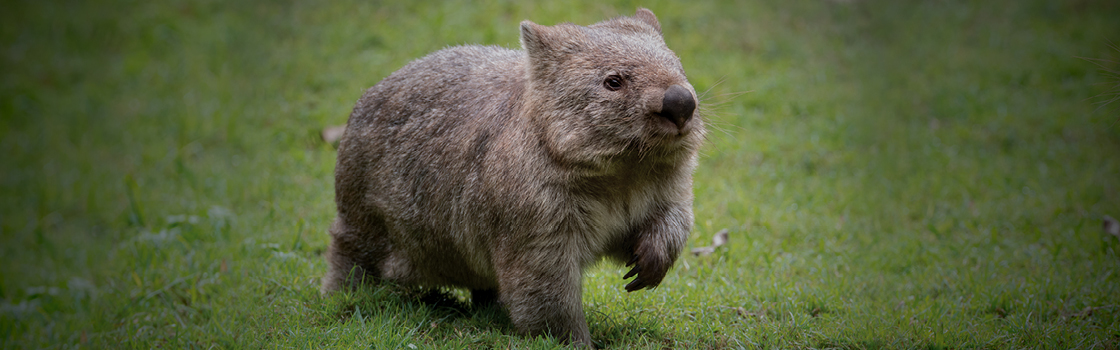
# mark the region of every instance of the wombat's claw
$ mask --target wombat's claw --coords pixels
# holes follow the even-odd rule
[[[640,266],[635,266],[623,276],[623,279],[628,279],[638,274],[640,270]]]
[[[640,258],[635,254],[626,265],[628,267],[632,267],[623,277],[623,279],[628,279],[638,274],[641,270],[641,266],[636,264]]]
[[[637,277],[625,286],[626,292],[631,292],[643,289],[647,287],[641,277]]]
[[[629,292],[636,291],[647,287],[645,280],[640,274],[641,270],[641,266],[636,264],[637,257],[631,260],[633,261],[627,266],[634,265],[623,277],[624,280],[633,277],[637,276],[634,280],[630,281],[624,288]]]

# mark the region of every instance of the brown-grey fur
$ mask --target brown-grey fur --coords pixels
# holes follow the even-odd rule
[[[522,51],[490,46],[464,46],[447,48],[410,63],[365,92],[353,110],[339,147],[335,186],[338,217],[329,229],[332,239],[327,255],[329,270],[322,283],[323,293],[366,281],[390,280],[404,285],[469,288],[475,300],[497,297],[519,331],[529,335],[547,334],[572,343],[592,344],[581,304],[582,272],[603,257],[634,267],[624,278],[635,277],[625,288],[629,291],[658,286],[682,249],[692,225],[692,174],[704,132],[703,121],[692,113],[697,103],[695,89],[688,83],[678,57],[663,42],[658,21],[650,11],[640,8],[635,16],[615,18],[586,27],[569,24],[541,26],[528,21],[521,22]],[[682,99],[671,101],[684,107],[669,110],[671,86]]]

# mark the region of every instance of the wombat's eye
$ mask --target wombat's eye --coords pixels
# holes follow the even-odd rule
[[[615,91],[619,90],[623,88],[623,80],[621,76],[615,75],[611,75],[606,78],[603,83],[603,86],[607,89],[611,91]]]

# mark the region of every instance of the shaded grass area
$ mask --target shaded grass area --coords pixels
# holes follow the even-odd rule
[[[1117,239],[1100,232],[1101,215],[1120,216],[1120,105],[1097,106],[1116,79],[1081,57],[1099,58],[1115,72],[1120,55],[1107,44],[1120,39],[1120,5],[1107,1],[1058,2],[852,1],[646,3],[661,19],[668,45],[678,53],[703,99],[713,129],[696,177],[694,246],[706,245],[715,232],[727,228],[732,238],[712,256],[683,258],[657,290],[624,294],[621,268],[605,264],[588,272],[583,294],[593,338],[605,347],[1072,348],[1115,348],[1120,338]],[[109,1],[83,4],[15,3],[0,13],[0,148],[5,156],[0,174],[0,338],[4,347],[294,347],[551,348],[555,341],[515,336],[502,311],[463,306],[461,292],[425,293],[385,285],[323,299],[316,291],[332,213],[334,149],[318,140],[319,127],[343,123],[360,92],[410,60],[451,44],[478,43],[516,47],[518,21],[589,23],[635,10],[636,3],[527,4],[500,2],[482,4],[182,1],[163,3]]]

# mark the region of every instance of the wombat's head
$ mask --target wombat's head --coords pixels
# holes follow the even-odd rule
[[[703,138],[704,130],[703,122],[696,112],[698,101],[695,90],[687,79],[679,59],[665,44],[655,15],[647,9],[639,9],[633,17],[620,17],[586,27],[569,24],[543,26],[527,21],[521,22],[521,42],[527,53],[528,102],[531,106],[531,116],[542,128],[551,152],[565,160],[592,165],[603,165],[606,160],[625,154],[638,155],[649,161],[677,161],[682,156],[692,159]]]

